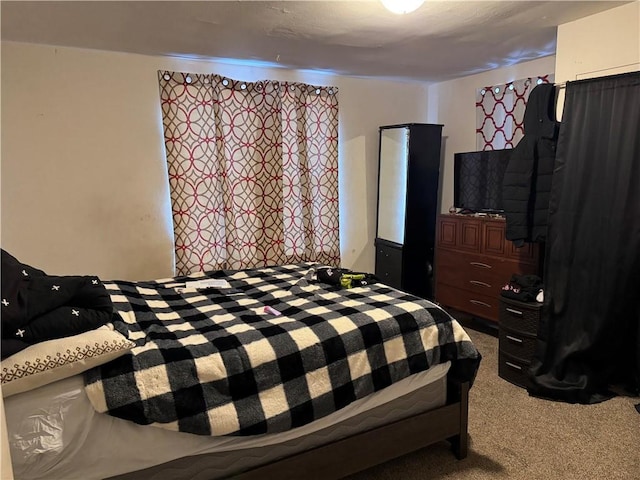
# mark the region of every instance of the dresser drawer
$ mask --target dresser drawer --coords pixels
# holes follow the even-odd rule
[[[482,223],[480,219],[471,217],[464,217],[455,215],[449,216],[439,216],[439,223],[437,241],[438,247],[450,247],[467,250],[473,252],[480,252],[482,241]]]
[[[500,377],[518,386],[525,388],[529,387],[531,383],[528,376],[528,371],[530,366],[529,362],[526,362],[500,351],[499,356],[499,366],[498,373]]]
[[[442,283],[473,292],[480,295],[499,296],[503,285],[509,281],[513,267],[512,262],[469,254],[451,251],[441,250],[437,258],[436,269],[437,281]]]
[[[529,304],[522,302],[513,301],[502,296],[500,299],[500,326],[515,333],[532,336],[536,336],[537,334],[541,311],[542,304],[536,303]]]
[[[497,296],[480,295],[470,291],[461,289],[438,282],[436,288],[436,300],[442,304],[471,314],[497,322],[499,309],[498,306],[499,300]]]
[[[505,353],[522,360],[530,362],[535,352],[536,346],[536,338],[522,334],[517,332],[513,332],[503,327],[502,323],[500,323],[499,332],[499,351]]]
[[[376,246],[376,258],[375,275],[379,278],[381,282],[387,285],[398,289],[402,289],[402,248],[379,243]]]

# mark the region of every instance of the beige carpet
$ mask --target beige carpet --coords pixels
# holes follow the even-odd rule
[[[476,382],[471,390],[469,420],[470,447],[468,457],[461,461],[455,459],[446,441],[352,476],[348,480],[423,479],[514,479],[611,480],[615,479],[640,480],[640,416],[633,406],[640,401],[636,398],[620,397],[595,405],[577,405],[543,400],[528,396],[527,391],[498,378],[498,341],[495,337],[466,328],[483,357]]]

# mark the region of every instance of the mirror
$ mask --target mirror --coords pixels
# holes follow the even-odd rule
[[[388,240],[400,244],[404,244],[407,175],[408,165],[408,153],[409,131],[408,127],[381,129],[378,198],[377,238]]]

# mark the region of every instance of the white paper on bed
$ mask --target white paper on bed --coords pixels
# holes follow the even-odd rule
[[[210,288],[225,289],[229,289],[232,287],[227,280],[221,279],[207,279],[203,280],[191,281],[185,283],[185,287],[188,288],[203,289]]]

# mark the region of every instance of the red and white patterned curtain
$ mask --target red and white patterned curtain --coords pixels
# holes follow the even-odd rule
[[[549,83],[553,81],[553,75],[546,75],[537,77],[528,78],[504,84],[484,87],[477,91],[476,100],[476,118],[477,150],[495,150],[515,147],[524,134],[524,114],[528,97],[532,89],[539,83]]]
[[[178,275],[220,268],[237,269],[311,261],[337,266],[340,262],[338,200],[338,111],[337,88],[269,81],[244,82],[218,76],[159,71],[159,79],[175,238],[176,266]]]

